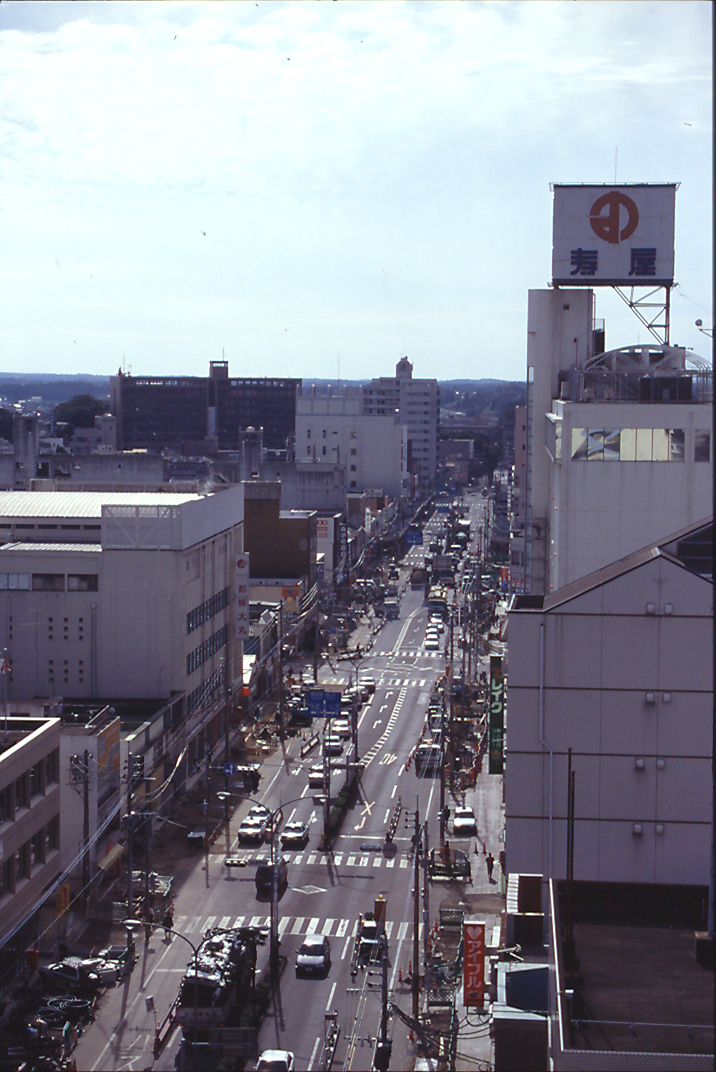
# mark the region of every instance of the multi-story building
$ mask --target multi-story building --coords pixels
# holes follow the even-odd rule
[[[27,949],[37,946],[38,935],[38,911],[60,874],[60,719],[10,716],[2,720],[0,731],[0,976],[16,971]],[[67,906],[58,904],[58,911]]]
[[[407,426],[408,434],[408,469],[415,477],[417,486],[425,491],[434,485],[438,461],[439,420],[440,395],[437,379],[412,379],[413,366],[406,356],[397,363],[395,378],[384,377],[372,380],[363,387],[363,414],[375,416],[397,416],[399,424]]]
[[[572,836],[575,881],[708,885],[711,853],[712,794],[711,760],[713,720],[712,620],[713,608],[712,521],[707,519],[546,594],[515,596],[509,612],[509,726],[505,772],[507,862],[511,872],[566,878],[570,768],[575,778]]]
[[[206,450],[237,450],[240,445],[242,432],[249,428],[263,428],[263,444],[267,449],[283,451],[295,427],[295,399],[302,380],[287,378],[230,378],[227,361],[210,362],[209,377],[133,377],[120,372],[110,380],[112,411],[117,420],[117,445],[120,450],[170,448],[181,452],[183,445],[188,443]]]
[[[232,627],[236,603],[235,557],[243,548],[243,487],[238,485],[213,495],[165,493],[0,492],[0,623],[0,648],[5,648],[13,668],[8,681],[9,697],[68,696],[78,699],[185,696],[185,715],[197,709],[224,672],[227,657],[235,675],[240,676],[240,647]]]
[[[366,415],[359,390],[337,394],[317,395],[314,391],[299,394],[296,401],[296,428],[295,451],[296,463],[305,471],[311,464],[330,463],[345,466],[347,491],[353,493],[379,488],[394,499],[405,495],[407,486],[408,430],[393,410],[383,415]]]
[[[603,327],[593,319],[593,290],[530,291],[528,319],[528,384],[524,486],[521,490],[524,530],[513,535],[512,558],[524,560],[525,590],[535,594],[555,589],[710,513],[712,485],[712,373],[708,363],[682,348],[651,344],[603,352]]]

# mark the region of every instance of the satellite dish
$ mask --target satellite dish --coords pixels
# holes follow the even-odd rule
[[[701,327],[703,322],[702,321],[701,319],[697,319],[695,322],[695,326],[700,327]]]

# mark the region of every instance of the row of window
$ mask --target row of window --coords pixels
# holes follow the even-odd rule
[[[225,666],[222,665],[216,674],[212,674],[210,679],[203,682],[190,693],[187,698],[187,714],[190,715],[201,706],[209,694],[218,687],[224,684],[225,678]]]
[[[3,862],[0,868],[0,898],[14,893],[21,882],[30,877],[34,868],[45,863],[50,853],[59,849],[59,816],[55,816],[14,853],[10,854]]]
[[[191,674],[209,658],[227,644],[228,640],[228,626],[224,625],[215,633],[190,653],[187,656],[187,675]]]
[[[98,591],[98,575],[49,574],[0,573],[0,590],[64,591]]]
[[[229,600],[229,586],[219,592],[213,595],[207,600],[187,614],[187,635],[195,629],[210,619],[217,613],[228,606]]]
[[[87,524],[83,525],[75,524],[45,524],[17,523],[0,523],[0,530],[44,530],[51,531],[66,530],[101,531],[101,524]]]
[[[685,434],[683,429],[635,428],[618,429],[572,429],[571,458],[576,460],[623,461],[660,461],[685,462]],[[708,462],[710,457],[710,430],[696,430],[694,441],[694,462]],[[558,441],[560,428],[557,424],[556,430]],[[559,458],[559,442],[557,442],[557,455]]]
[[[59,777],[59,749],[55,749],[0,790],[0,824],[7,821],[14,821],[19,810],[29,807],[32,797],[46,794],[48,787],[58,784]]]

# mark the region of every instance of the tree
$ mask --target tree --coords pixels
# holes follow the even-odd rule
[[[58,404],[54,410],[54,416],[55,424],[62,423],[67,425],[64,435],[65,440],[70,439],[76,428],[93,428],[95,424],[95,416],[107,412],[109,405],[109,399],[99,399],[87,394],[83,394],[74,397],[65,402]]]

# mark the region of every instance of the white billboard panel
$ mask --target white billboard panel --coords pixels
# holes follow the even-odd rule
[[[553,220],[553,285],[615,286],[669,286],[673,284],[674,268],[675,194],[677,184],[591,185],[555,185]]]
[[[236,596],[236,638],[243,641],[250,637],[250,620],[249,609],[250,605],[249,558],[248,553],[241,553],[236,560],[236,581],[237,585]]]

